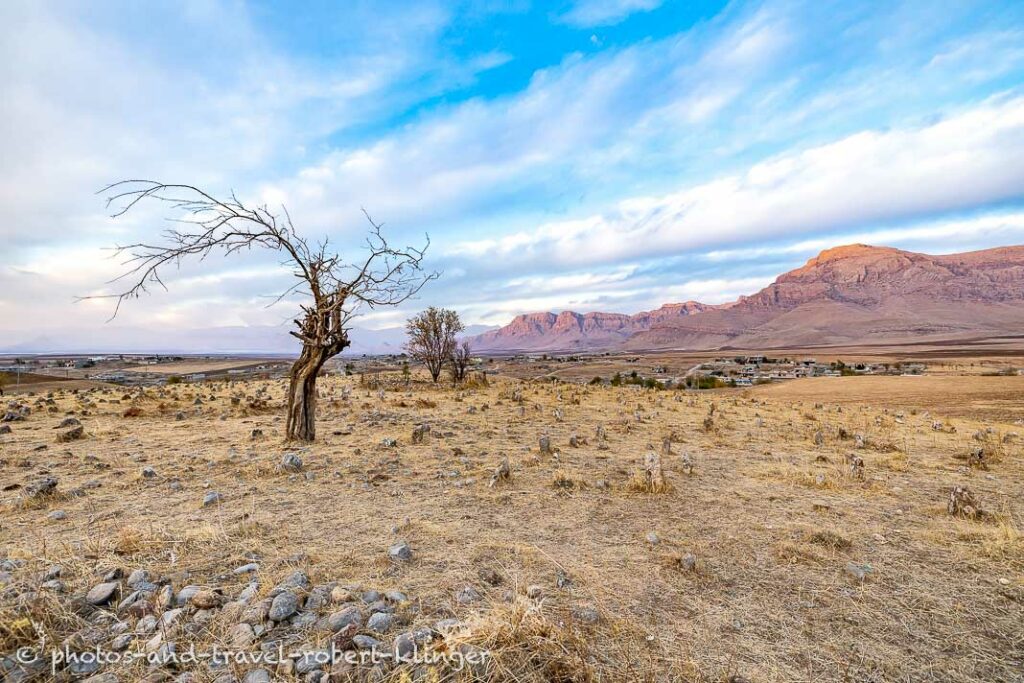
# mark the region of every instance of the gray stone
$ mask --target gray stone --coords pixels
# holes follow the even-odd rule
[[[414,630],[403,633],[396,637],[392,646],[392,652],[398,659],[407,661],[413,657],[420,646],[429,643],[434,637],[434,632],[428,628],[419,628]]]
[[[285,472],[298,472],[302,470],[303,464],[299,456],[293,453],[285,453],[280,463],[279,468]]]
[[[259,590],[259,586],[257,582],[252,582],[239,594],[238,601],[243,603],[247,603],[256,596]]]
[[[589,624],[597,623],[600,619],[600,614],[594,607],[587,605],[583,605],[572,608],[571,613],[574,619],[582,623]]]
[[[435,630],[442,634],[447,634],[452,632],[461,626],[461,621],[454,618],[450,618],[446,619],[440,620],[435,624]]]
[[[211,491],[205,494],[203,501],[203,506],[205,507],[219,504],[223,501],[223,497],[220,493]]]
[[[175,603],[179,606],[183,606],[189,603],[195,595],[199,593],[202,589],[200,586],[190,585],[191,586],[186,586],[179,591],[175,599]]]
[[[157,628],[157,616],[149,614],[151,615],[146,615],[140,619],[136,625],[136,632],[143,634],[148,634],[153,632]]]
[[[110,646],[111,650],[118,652],[126,650],[132,642],[135,637],[129,633],[125,633],[117,636],[112,642]]]
[[[48,476],[36,480],[32,482],[25,487],[25,493],[30,498],[37,498],[52,495],[56,491],[58,484],[58,480],[54,477]]]
[[[184,613],[184,608],[177,608],[166,611],[159,619],[158,625],[162,631],[167,631],[174,627]]]
[[[396,657],[401,660],[410,659],[415,655],[417,648],[417,644],[415,636],[412,632],[405,632],[396,637],[392,649]]]
[[[359,627],[362,623],[362,617],[359,608],[355,606],[351,606],[331,614],[328,618],[328,625],[333,632],[339,631],[350,624],[354,624]]]
[[[92,675],[81,683],[119,683],[120,679],[115,674],[108,672]]]
[[[680,566],[683,570],[688,571],[694,571],[696,567],[697,559],[694,554],[688,553],[680,557]]]
[[[399,541],[389,547],[388,553],[390,558],[397,561],[408,561],[412,559],[412,550],[410,545],[405,541]]]
[[[331,662],[331,654],[330,650],[319,650],[321,651],[306,652],[295,661],[295,672],[300,675],[323,669],[330,666]]]
[[[373,631],[380,633],[386,632],[393,626],[395,619],[393,615],[386,612],[374,612],[367,621],[367,628]]]
[[[313,612],[301,612],[291,620],[291,626],[296,629],[302,630],[314,627],[319,620],[317,615]]]
[[[134,569],[131,573],[126,581],[127,585],[134,588],[138,588],[139,585],[145,582],[148,582],[149,578],[148,572],[142,569]]]
[[[353,639],[353,643],[357,648],[362,650],[375,649],[379,649],[383,644],[382,642],[372,637],[364,635],[356,635]]]
[[[84,653],[80,659],[70,662],[67,669],[70,674],[77,677],[94,674],[100,669],[100,664],[94,653]]]
[[[255,641],[256,637],[253,629],[251,625],[247,623],[238,623],[230,631],[228,635],[228,640],[232,647],[238,650],[243,651],[251,646]]]
[[[84,437],[84,426],[79,425],[58,433],[56,439],[57,443],[64,443],[81,439]]]
[[[98,606],[104,605],[108,603],[114,595],[119,586],[118,582],[114,581],[96,585],[86,594],[86,601],[90,604]]]
[[[276,596],[272,601],[268,617],[273,621],[280,622],[290,617],[298,610],[299,604],[299,600],[295,593],[288,591],[284,591]]]
[[[259,570],[259,564],[255,563],[247,563],[249,564],[242,565],[234,569],[233,572],[236,575],[240,575],[255,572]]]
[[[272,596],[282,591],[290,589],[305,589],[309,587],[310,583],[309,576],[303,571],[299,570],[292,573],[276,586],[272,592]]]
[[[271,674],[267,669],[256,669],[246,673],[243,677],[242,683],[271,683],[272,679]]]
[[[481,597],[478,591],[473,586],[467,585],[456,591],[455,596],[456,601],[460,604],[467,604],[478,601]]]

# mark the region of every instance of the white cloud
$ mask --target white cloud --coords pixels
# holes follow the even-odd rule
[[[856,226],[890,222],[931,212],[954,211],[1020,196],[1024,180],[1024,97],[992,100],[930,125],[886,131],[865,131],[825,145],[782,154],[752,166],[742,173],[723,177],[660,197],[638,197],[622,202],[611,212],[552,223],[504,237],[463,242],[450,248],[450,255],[474,259],[558,263],[573,267],[668,254],[714,246],[841,230]]]
[[[612,25],[619,23],[631,14],[650,11],[660,6],[664,0],[576,0],[571,8],[558,18],[563,22],[579,28],[587,28]]]
[[[903,226],[829,235],[825,237],[804,240],[794,243],[777,244],[748,248],[714,250],[701,255],[704,259],[713,262],[727,262],[739,259],[747,260],[798,254],[813,254],[838,245],[849,244],[868,244],[878,246],[896,246],[926,244],[929,254],[957,253],[982,240],[987,244],[996,243],[1024,243],[1024,212],[1008,211],[957,219],[942,219]]]
[[[116,6],[49,9],[42,3],[0,5],[0,118],[0,203],[5,209],[0,274],[7,327],[104,320],[107,302],[70,306],[71,295],[97,290],[118,271],[97,247],[153,234],[163,215],[143,211],[109,222],[94,191],[107,181],[139,174],[233,189],[272,204],[286,202],[302,229],[346,247],[364,227],[361,205],[411,243],[426,229],[435,240],[429,257],[447,273],[424,292],[424,302],[459,308],[472,321],[538,308],[637,310],[680,298],[719,300],[757,287],[728,271],[730,259],[784,258],[844,241],[958,247],[1020,237],[1020,223],[942,217],[1022,198],[1022,99],[980,99],[1024,64],[1019,31],[979,20],[977,33],[947,40],[959,15],[929,13],[927,25],[913,21],[920,12],[880,7],[841,15],[794,2],[738,4],[685,32],[624,47],[597,31],[594,46],[536,71],[525,88],[492,97],[433,99],[521,56],[499,40],[456,60],[441,35],[454,13],[440,4],[416,3],[382,21],[371,6],[350,2],[352,37],[325,63],[308,51],[285,55],[281,36],[261,35],[240,5],[206,0],[157,11],[158,32],[124,25]],[[275,321],[284,313],[261,308],[283,279],[272,258],[252,256],[230,264],[187,265],[173,276],[172,293],[124,310],[127,322],[232,320]],[[571,12],[585,25],[608,25],[658,2],[579,2]],[[707,249],[704,273],[670,271],[664,263]],[[402,320],[406,311],[374,312],[368,322],[381,327]]]

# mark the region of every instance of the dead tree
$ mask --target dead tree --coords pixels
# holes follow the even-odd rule
[[[467,373],[471,360],[471,348],[468,340],[463,340],[460,344],[456,344],[451,355],[450,360],[452,379],[455,384],[461,384],[466,378]]]
[[[451,358],[456,345],[456,336],[464,327],[456,311],[431,307],[409,319],[406,324],[407,338],[406,349],[410,356],[424,364],[432,378],[433,382],[437,382],[444,366]]]
[[[304,441],[315,440],[316,380],[325,363],[350,345],[349,322],[362,309],[398,305],[416,294],[426,282],[438,277],[438,273],[425,271],[422,264],[430,238],[422,249],[391,247],[382,234],[381,226],[363,211],[370,224],[364,257],[350,262],[331,250],[326,239],[314,244],[298,234],[286,209],[278,216],[265,206],[247,207],[233,195],[221,200],[193,186],[132,179],[110,185],[100,192],[108,195],[107,206],[116,208],[113,217],[119,217],[143,201],[162,202],[183,216],[154,243],[143,242],[114,247],[117,254],[127,257],[123,264],[128,270],[113,281],[129,284],[121,292],[84,298],[116,298],[114,317],[125,300],[137,298],[154,285],[166,289],[163,279],[166,269],[192,257],[202,261],[212,254],[227,256],[257,248],[280,252],[297,281],[273,300],[274,304],[293,297],[304,298],[292,335],[302,342],[301,354],[291,367],[286,430],[287,438]]]

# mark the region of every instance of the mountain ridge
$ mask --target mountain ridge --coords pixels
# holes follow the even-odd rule
[[[1024,323],[1024,246],[1008,246],[969,252],[935,256],[883,246],[852,244],[829,248],[809,259],[804,265],[783,273],[762,290],[725,304],[708,305],[697,302],[666,304],[656,310],[629,315],[614,313],[536,313],[517,316],[510,324],[470,340],[480,351],[526,351],[710,349],[741,345],[749,348],[809,344],[904,342],[920,338],[954,339],[971,335],[1006,335]],[[567,323],[574,320],[591,323],[578,325],[575,334]],[[680,308],[682,312],[675,315],[651,315]],[[529,324],[547,320],[548,325]]]

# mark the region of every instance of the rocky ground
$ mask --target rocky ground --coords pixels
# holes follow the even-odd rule
[[[418,680],[973,681],[1020,680],[1024,674],[1024,544],[1019,533],[1024,476],[1017,426],[883,401],[795,401],[740,392],[702,394],[506,380],[455,389],[402,380],[397,374],[372,387],[342,376],[322,380],[318,442],[305,446],[282,444],[283,384],[276,382],[185,384],[145,390],[97,389],[19,396],[0,411],[0,666],[5,680],[158,681]],[[957,378],[950,377],[951,413]]]

